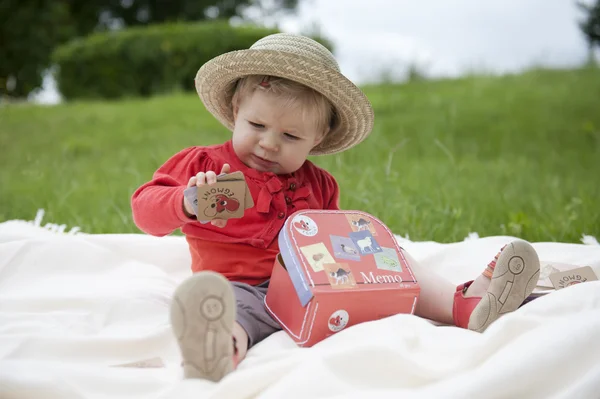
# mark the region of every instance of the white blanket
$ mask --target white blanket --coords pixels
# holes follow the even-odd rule
[[[252,349],[240,368],[217,384],[198,380],[182,380],[177,349],[167,320],[170,297],[178,282],[189,274],[189,257],[183,237],[156,238],[143,235],[95,235],[55,233],[26,222],[12,221],[0,224],[0,399],[140,398],[384,398],[439,397],[450,398],[598,398],[600,394],[600,281],[581,284],[547,295],[498,320],[483,335],[454,327],[437,327],[415,316],[401,315],[349,328],[311,348],[298,348],[284,332],[278,332]],[[397,238],[415,258],[457,284],[478,276],[485,265],[511,237],[477,238],[455,243],[413,242]],[[600,244],[534,243],[542,260],[591,265],[600,276]]]

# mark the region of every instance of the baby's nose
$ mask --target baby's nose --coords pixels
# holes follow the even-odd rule
[[[269,151],[277,151],[278,146],[277,141],[277,140],[273,135],[267,134],[261,138],[260,143],[259,143],[262,148]]]

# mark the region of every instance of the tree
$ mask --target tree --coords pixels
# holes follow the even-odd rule
[[[84,36],[94,31],[174,21],[199,21],[209,19],[227,19],[238,16],[244,18],[247,11],[252,10],[255,16],[271,16],[280,12],[295,12],[299,0],[50,0],[0,0],[0,94],[4,92],[12,97],[24,97],[41,85],[44,71],[50,66],[50,55],[56,46],[78,36]]]
[[[98,28],[103,29],[108,27],[145,25],[155,23],[179,21],[196,21],[208,19],[227,19],[238,16],[243,16],[246,11],[250,9],[262,16],[280,12],[293,12],[297,9],[298,0],[93,0],[76,2],[65,0],[60,0],[70,4],[71,14],[79,21],[79,31],[88,33],[90,29]]]
[[[6,92],[15,97],[23,97],[41,84],[43,71],[48,67],[48,60],[53,47],[57,44],[71,36],[74,32],[70,27],[68,10],[65,5],[59,2],[40,0],[36,1],[0,0],[0,93]]]
[[[584,34],[589,47],[590,55],[590,60],[594,61],[593,52],[595,46],[600,47],[600,0],[596,0],[595,5],[590,5],[579,2],[578,5],[587,15],[585,20],[579,23],[580,28]]]

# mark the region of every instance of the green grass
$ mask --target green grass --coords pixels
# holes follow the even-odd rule
[[[337,177],[342,188],[342,208],[364,210],[380,218],[397,234],[408,234],[412,240],[460,241],[470,232],[478,232],[480,236],[513,235],[532,241],[579,242],[582,234],[600,235],[600,70],[586,69],[573,71],[532,71],[522,75],[498,77],[470,77],[462,79],[369,87],[364,88],[375,108],[376,122],[372,135],[360,145],[340,155],[312,158]],[[230,136],[207,112],[194,94],[179,95],[114,102],[78,102],[53,107],[14,105],[0,108],[0,221],[17,218],[31,220],[39,207],[46,210],[46,221],[80,226],[83,231],[97,233],[139,232],[132,221],[129,202],[132,191],[151,178],[152,173],[171,155],[187,146],[220,143]]]

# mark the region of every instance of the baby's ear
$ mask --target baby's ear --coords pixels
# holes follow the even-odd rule
[[[234,122],[237,118],[237,116],[239,109],[239,96],[237,90],[232,97],[231,103],[232,109],[233,118]]]
[[[235,102],[232,101],[232,106],[233,120],[235,121],[237,119],[237,115],[239,110],[239,105],[238,107],[237,101]]]

